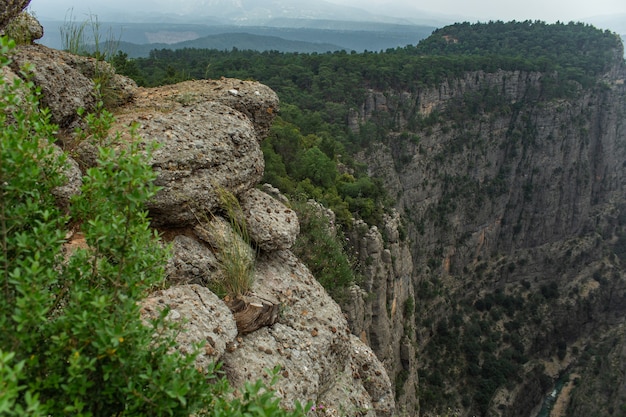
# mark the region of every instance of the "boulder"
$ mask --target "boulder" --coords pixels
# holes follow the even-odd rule
[[[218,261],[216,257],[213,253],[206,245],[194,238],[182,234],[174,237],[170,244],[172,256],[168,261],[166,272],[168,282],[175,285],[190,284],[197,284],[205,286],[214,278],[215,271],[218,267]]]
[[[294,401],[313,401],[316,406],[323,406],[327,415],[348,415],[391,416],[395,408],[392,386],[383,366],[370,349],[350,332],[345,318],[340,308],[325,291],[308,270],[290,251],[276,251],[269,254],[261,255],[257,261],[253,291],[260,298],[277,300],[281,305],[278,321],[274,324],[242,336],[234,349],[226,352],[222,358],[228,376],[235,385],[248,381],[266,377],[265,369],[280,367],[280,377],[275,387],[276,392],[282,399],[282,405],[288,407],[293,405]]]
[[[279,99],[275,92],[263,84],[253,81],[244,81],[236,79],[224,78],[218,80],[205,80],[187,81],[172,85],[157,88],[143,89],[138,90],[135,98],[134,107],[150,109],[159,108],[166,112],[180,107],[194,106],[200,103],[211,101],[220,103],[238,111],[247,117],[254,126],[257,138],[260,142],[267,136],[270,127],[279,109]]]
[[[212,362],[219,361],[223,354],[236,341],[237,331],[235,321],[229,309],[220,299],[206,288],[198,285],[183,285],[157,291],[145,299],[141,304],[142,317],[147,320],[156,318],[166,308],[170,309],[166,319],[180,324],[183,330],[176,335],[177,350],[184,354],[194,352],[194,344],[205,343],[196,360],[196,367],[205,371]]]
[[[5,34],[17,42],[17,44],[32,44],[34,41],[43,37],[44,31],[42,26],[36,18],[27,12],[23,12],[18,15],[8,24],[4,30]]]
[[[270,251],[288,249],[294,244],[300,229],[298,219],[295,212],[276,199],[265,193],[257,189],[251,189],[240,195],[240,203],[244,214],[248,232],[251,238],[258,246],[261,250]]]
[[[85,76],[72,64],[78,61],[80,57],[67,53],[50,49],[40,45],[24,45],[17,48],[12,58],[11,68],[15,73],[19,74],[22,67],[27,63],[32,64],[32,79],[36,86],[40,87],[42,93],[41,104],[50,109],[52,121],[62,127],[70,126],[77,118],[77,110],[82,107],[88,111],[94,108],[95,102],[95,86],[92,80]]]
[[[26,64],[31,64],[33,82],[41,89],[42,95],[41,105],[50,109],[52,121],[63,128],[73,126],[79,119],[77,112],[80,107],[88,112],[94,110],[96,103],[96,79],[103,84],[101,90],[103,98],[109,107],[119,106],[131,102],[137,87],[133,80],[115,73],[111,65],[106,62],[87,57],[79,56],[66,52],[48,48],[42,45],[19,45],[12,57],[13,61],[11,67],[14,72],[19,74],[22,67]]]
[[[200,102],[187,106],[181,106],[166,112],[155,109],[120,113],[113,128],[122,134],[122,139],[127,138],[129,125],[138,124],[136,132],[145,142],[159,145],[152,154],[150,163],[157,174],[156,185],[162,188],[147,205],[154,224],[180,226],[198,222],[218,207],[220,188],[237,195],[253,187],[262,177],[264,166],[263,156],[252,125],[244,115],[231,108],[216,102]],[[87,164],[92,164],[88,145],[80,151]]]

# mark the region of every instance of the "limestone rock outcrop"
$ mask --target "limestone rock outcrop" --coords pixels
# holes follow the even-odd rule
[[[394,211],[383,218],[382,230],[375,226],[369,226],[361,220],[356,220],[349,237],[359,261],[363,281],[358,285],[351,288],[349,301],[342,306],[346,312],[351,331],[369,345],[384,365],[389,376],[396,382],[394,386],[402,388],[396,394],[399,409],[412,409],[416,401],[417,375],[417,363],[411,338],[415,332],[414,289],[412,282],[413,270],[413,262],[408,241],[404,235],[401,240],[399,230],[403,228],[399,213]]]
[[[149,156],[161,190],[147,205],[152,221],[170,247],[172,255],[166,267],[167,288],[156,291],[142,302],[141,311],[147,321],[168,307],[168,319],[182,324],[184,331],[177,336],[178,350],[190,353],[196,343],[205,343],[196,364],[204,370],[211,361],[221,361],[228,376],[235,385],[265,377],[265,370],[280,366],[280,378],[275,388],[287,408],[295,401],[314,401],[336,415],[391,416],[395,409],[394,392],[384,366],[368,346],[352,334],[342,311],[306,268],[289,250],[299,231],[298,219],[282,195],[269,188],[270,195],[255,188],[262,176],[264,167],[260,144],[266,135],[279,107],[278,98],[268,87],[255,82],[229,79],[185,82],[172,86],[150,89],[137,88],[132,81],[111,73],[109,87],[119,98],[110,102],[117,119],[110,132],[113,146],[124,147],[127,140],[140,138],[142,145],[149,149],[158,144]],[[59,198],[65,206],[79,188],[79,172],[97,164],[96,143],[90,138],[75,138],[69,129],[78,123],[77,111],[80,107],[90,112],[95,107],[94,79],[102,68],[91,60],[36,45],[23,45],[16,51],[13,71],[26,62],[33,63],[33,81],[42,89],[42,104],[50,108],[53,120],[61,126],[59,141],[72,149],[71,182],[59,191]],[[269,319],[254,327],[241,328],[231,298],[221,299],[208,289],[223,278],[224,253],[226,246],[236,244],[246,246],[244,258],[255,265],[253,291],[234,300],[266,300],[270,309]],[[243,217],[228,218],[229,210],[220,200],[222,195],[237,196]],[[249,242],[231,229],[242,220],[249,232]]]
[[[182,323],[184,330],[177,335],[177,349],[184,354],[194,352],[194,345],[204,343],[204,347],[200,351],[196,361],[196,367],[206,370],[210,363],[219,360],[235,340],[237,336],[237,330],[235,322],[229,309],[219,298],[205,287],[195,284],[190,285],[174,286],[164,290],[157,291],[143,301],[141,305],[142,316],[147,319],[156,319],[165,308],[169,309],[167,319],[174,322]]]
[[[411,282],[415,297],[415,333],[406,339],[393,339],[393,304],[389,285],[377,280],[371,296],[347,311],[353,318],[371,310],[371,325],[351,320],[351,324],[365,329],[374,351],[384,361],[390,375],[394,375],[386,360],[391,345],[399,346],[399,357],[411,357],[410,347],[414,345],[422,399],[439,395],[445,385],[446,400],[435,400],[420,410],[421,415],[438,415],[444,407],[455,403],[460,415],[527,416],[560,374],[580,366],[586,376],[593,372],[583,350],[595,351],[597,341],[608,337],[625,322],[624,225],[626,178],[625,161],[626,68],[622,49],[616,49],[614,65],[590,87],[576,85],[568,96],[552,97],[544,90],[551,74],[520,71],[474,71],[444,80],[440,85],[408,91],[373,92],[351,115],[351,126],[356,130],[362,121],[376,122],[377,111],[394,120],[395,126],[388,136],[359,156],[372,175],[383,179],[389,193],[398,198],[398,209],[405,219],[413,267]],[[365,226],[360,236],[351,236],[367,271],[383,270],[389,256],[373,231]],[[492,371],[482,368],[484,358],[497,358],[502,366],[518,367],[519,382],[490,391],[484,389]],[[468,111],[466,99],[494,92],[500,103],[495,110]],[[576,392],[589,399],[592,390],[573,391],[572,404],[584,404]],[[433,116],[434,122],[422,127],[411,122]],[[475,348],[491,337],[497,349],[483,345],[484,350]],[[356,299],[370,282],[367,278],[362,288],[353,288]],[[590,415],[589,408],[578,406],[578,415]],[[618,390],[614,390],[605,404],[614,404]],[[476,375],[484,380],[476,388],[471,382]],[[484,394],[483,404],[479,407],[472,401]],[[609,385],[595,389],[600,397]],[[617,358],[623,342],[613,348]],[[403,255],[390,253],[396,261]],[[597,364],[606,360],[597,354]]]
[[[266,133],[278,107],[278,100],[274,92],[259,83],[227,79],[211,81],[186,82],[172,86],[135,90],[135,100],[120,109],[114,129],[126,134],[130,125],[137,124],[136,133],[148,143],[158,144],[158,148],[152,154],[152,166],[158,174],[156,184],[162,188],[148,206],[155,225],[181,225],[193,224],[219,206],[219,190],[223,189],[238,196],[251,189],[260,181],[264,168],[264,162],[260,147],[261,135]],[[94,147],[85,141],[78,149],[82,162],[88,166],[95,163]],[[235,108],[243,109],[248,103],[251,108],[244,114]]]

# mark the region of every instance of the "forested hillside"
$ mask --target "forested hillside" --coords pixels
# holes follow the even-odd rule
[[[478,24],[463,23],[436,30],[433,35],[416,46],[412,45],[383,52],[308,54],[237,50],[227,51],[186,48],[177,50],[164,49],[151,51],[149,58],[130,59],[121,52],[112,60],[119,72],[135,79],[139,85],[150,86],[169,84],[189,79],[207,79],[225,77],[258,80],[274,89],[281,99],[282,111],[271,138],[263,144],[267,162],[266,179],[288,193],[301,192],[320,199],[344,218],[348,217],[347,209],[374,223],[384,194],[379,184],[365,175],[365,167],[355,163],[351,156],[374,141],[383,140],[396,126],[392,115],[382,113],[356,130],[347,125],[350,112],[364,103],[369,90],[385,91],[389,89],[412,92],[437,85],[450,78],[458,77],[469,71],[493,72],[497,70],[538,71],[548,75],[542,78],[542,89],[536,93],[543,99],[571,96],[582,86],[590,86],[612,63],[611,51],[618,47],[619,38],[608,32],[603,32],[585,24],[550,25],[540,22],[521,22]],[[458,112],[476,112],[477,107],[496,108],[503,105],[499,96],[493,92],[485,97],[467,97],[466,101],[474,100]],[[437,113],[426,116],[415,113],[410,119],[406,131],[435,124]],[[336,163],[349,165],[350,169],[339,174]],[[406,140],[419,141],[416,136],[406,133]]]
[[[152,51],[148,58],[130,60],[122,52],[113,59],[116,68],[146,86],[192,79],[230,77],[258,80],[276,90],[281,100],[281,112],[263,146],[266,163],[265,179],[295,199],[314,198],[333,210],[346,232],[353,226],[352,217],[382,228],[383,218],[395,208],[402,214],[401,240],[409,243],[413,266],[409,277],[404,276],[398,259],[388,258],[398,273],[386,284],[386,309],[372,313],[372,326],[362,337],[380,347],[387,342],[375,329],[378,314],[399,319],[401,367],[389,366],[388,371],[395,381],[397,402],[410,414],[439,415],[531,416],[556,380],[576,371],[587,379],[586,389],[573,389],[571,416],[626,415],[623,405],[626,394],[614,380],[626,363],[621,356],[626,295],[625,268],[626,204],[624,200],[625,106],[623,46],[618,35],[585,24],[527,22],[460,23],[440,29],[418,44],[381,52],[312,54],[186,49]],[[606,351],[612,354],[615,373],[607,372]],[[376,269],[373,258],[365,258],[360,269]],[[412,292],[399,293],[404,279],[412,285]],[[600,398],[587,408],[584,398]],[[411,381],[413,369],[418,368],[419,380]]]

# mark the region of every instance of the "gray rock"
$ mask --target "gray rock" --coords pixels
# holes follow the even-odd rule
[[[4,29],[7,25],[13,19],[18,15],[27,7],[31,0],[0,0],[0,29]]]
[[[196,285],[185,285],[172,287],[152,294],[141,303],[141,309],[142,315],[145,319],[156,318],[164,308],[169,307],[170,311],[167,317],[170,321],[176,322],[181,324],[183,331],[179,332],[176,338],[178,345],[177,350],[185,354],[193,352],[195,344],[206,342],[196,360],[196,368],[205,369],[212,363],[219,360],[236,338],[237,332],[235,321],[230,311],[220,299],[206,288]]]
[[[159,91],[167,91],[170,97],[177,103],[184,105],[192,105],[196,103],[208,101],[216,101],[235,109],[242,113],[253,123],[259,142],[267,136],[270,127],[279,109],[279,102],[277,94],[266,86],[254,81],[244,81],[236,79],[223,78],[218,80],[187,81],[171,86],[161,87]],[[148,107],[151,102],[147,102]]]
[[[265,377],[265,369],[279,366],[281,377],[274,388],[282,400],[283,406],[291,406],[294,401],[312,401],[317,405],[323,405],[327,413],[342,413],[355,416],[359,411],[368,416],[390,416],[395,408],[392,388],[383,366],[367,346],[351,334],[342,311],[310,273],[290,251],[277,251],[258,259],[253,291],[262,298],[269,297],[279,300],[283,306],[277,324],[243,336],[236,349],[225,354],[223,358],[227,375],[235,385]]]
[[[265,183],[261,185],[261,187],[262,191],[274,198],[285,204],[289,204],[289,201],[285,195],[283,195],[279,189],[275,187],[268,183]]]
[[[55,197],[57,205],[65,210],[69,210],[70,201],[73,196],[80,194],[82,185],[82,173],[77,162],[69,156],[66,156],[66,163],[63,173],[65,177],[66,183],[52,190],[52,193]],[[61,154],[62,150],[56,145],[52,145],[56,154]]]
[[[257,189],[251,189],[241,195],[240,200],[241,205],[251,239],[263,250],[270,251],[288,249],[294,244],[299,232],[299,223],[296,213],[277,200],[265,193]]]
[[[137,86],[133,80],[116,74],[110,64],[88,57],[79,56],[66,52],[48,48],[41,45],[22,45],[16,49],[11,67],[17,74],[23,65],[28,63],[32,65],[33,73],[32,79],[42,92],[42,105],[50,109],[53,122],[62,127],[70,127],[80,119],[77,114],[77,110],[81,108],[88,112],[94,109],[96,102],[96,85],[93,80],[105,80],[101,90],[102,95],[108,106],[114,107],[129,103],[133,99]]]
[[[44,31],[42,26],[37,19],[27,12],[22,12],[12,20],[9,23],[4,30],[5,34],[16,41],[17,44],[32,44],[34,41],[43,37]]]
[[[197,284],[206,286],[213,277],[218,266],[218,261],[214,254],[206,245],[191,237],[183,235],[178,235],[172,240],[171,245],[172,255],[168,262],[166,272],[168,281],[173,284],[177,285],[188,284]]]
[[[233,109],[215,102],[202,102],[165,112],[158,111],[125,113],[118,116],[115,129],[127,134],[129,124],[139,123],[137,133],[146,143],[156,143],[160,147],[152,154],[151,165],[158,175],[156,184],[162,188],[147,206],[156,225],[183,225],[197,222],[219,206],[219,187],[237,195],[249,189],[260,180],[264,167],[263,156],[252,125],[245,116]]]
[[[83,108],[88,111],[94,108],[95,102],[95,87],[93,81],[81,73],[73,64],[79,59],[75,55],[50,49],[40,45],[23,45],[16,49],[11,67],[18,74],[21,67],[27,63],[32,64],[33,71],[32,80],[41,89],[42,95],[41,105],[50,109],[52,121],[62,127],[68,126],[76,120],[78,108]]]

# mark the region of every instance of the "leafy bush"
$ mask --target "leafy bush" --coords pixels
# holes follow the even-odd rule
[[[142,204],[157,191],[153,183],[155,175],[145,162],[147,156],[135,142],[119,150],[100,146],[98,165],[86,171],[82,193],[74,198],[70,218],[61,214],[55,205],[53,189],[64,182],[62,171],[65,158],[50,145],[55,130],[47,112],[38,108],[38,94],[31,83],[18,80],[11,84],[1,78],[0,83],[0,120],[3,124],[0,148],[0,329],[0,415],[149,416],[185,416],[210,412],[214,415],[230,415],[228,409],[242,410],[248,415],[304,415],[300,406],[293,412],[277,410],[278,401],[262,383],[246,386],[238,401],[229,400],[231,390],[215,366],[204,372],[194,369],[195,354],[182,355],[175,350],[175,326],[164,319],[167,311],[147,323],[141,319],[139,302],[149,291],[163,283],[166,251],[151,228]],[[66,223],[71,220],[85,237],[86,247],[72,251],[65,247]],[[1,38],[0,66],[6,66],[12,42]]]
[[[331,221],[314,206],[306,202],[295,201],[292,206],[298,214],[300,222],[301,231],[293,248],[294,253],[305,263],[312,273],[332,297],[338,302],[345,301],[349,287],[358,281],[357,276],[343,244],[340,231],[333,235]]]

